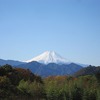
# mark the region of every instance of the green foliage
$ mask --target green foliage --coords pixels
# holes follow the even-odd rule
[[[69,77],[64,78],[66,77],[64,76],[58,78],[58,76],[53,77],[49,77],[44,80],[45,84],[45,87],[48,100],[99,100],[100,98],[100,86],[98,84],[97,77],[96,79],[95,75],[86,75],[88,76],[82,76],[77,78]]]
[[[3,76],[10,72],[14,71],[13,70],[11,65],[6,64],[6,65],[0,67],[0,76]]]
[[[35,81],[33,82],[21,80],[18,86],[18,89],[25,95],[27,95],[31,97],[32,98],[34,98],[34,100],[37,100],[45,97],[45,93],[43,85],[44,84],[38,83]]]
[[[28,95],[29,95],[29,85],[28,81],[21,80],[18,86],[18,88],[23,94]]]
[[[14,94],[15,92],[17,96],[17,92],[18,92],[16,88],[16,87],[13,86],[10,81],[9,78],[8,78],[5,76],[1,77],[0,75],[0,100],[3,99],[4,100],[4,98],[6,98],[10,99],[10,98],[15,96]]]

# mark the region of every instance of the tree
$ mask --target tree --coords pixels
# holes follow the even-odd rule
[[[34,98],[34,100],[36,100],[40,99],[45,98],[45,93],[44,89],[43,84],[39,83],[35,81],[33,82],[21,80],[18,86],[18,89],[25,95],[29,96],[30,98]]]
[[[15,90],[17,95],[17,90],[11,83],[9,79],[10,78],[8,78],[5,76],[1,77],[0,75],[0,99],[9,98],[15,95],[14,92],[15,94]]]

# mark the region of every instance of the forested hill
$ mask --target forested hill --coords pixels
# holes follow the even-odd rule
[[[43,84],[43,82],[41,78],[41,77],[38,76],[33,74],[30,70],[26,69],[18,68],[14,68],[10,65],[6,64],[8,65],[1,66],[0,69],[0,100],[12,100],[12,98],[16,98],[13,100],[21,100],[22,97],[22,100],[25,100],[23,99],[28,98],[29,94],[30,96],[29,91],[26,91],[26,85],[27,87],[30,83],[34,83],[31,85],[39,84]]]
[[[81,69],[74,74],[73,76],[80,76],[87,75],[100,74],[100,66],[97,67],[93,66],[89,65],[91,66],[89,66],[85,68]]]

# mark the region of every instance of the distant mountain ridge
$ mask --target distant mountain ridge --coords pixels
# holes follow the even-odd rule
[[[7,64],[11,65],[18,68],[23,68],[31,70],[32,72],[43,77],[51,76],[62,75],[71,75],[76,72],[82,68],[83,68],[83,67],[74,63],[66,64],[57,64],[55,63],[43,64],[35,61],[27,63],[22,62],[18,61],[8,60],[4,60],[0,59],[0,64],[1,66]]]
[[[19,64],[24,64],[25,62],[18,61],[12,60],[6,60],[0,59],[0,64],[1,66],[7,64],[14,66],[21,65]]]
[[[25,68],[30,70],[34,73],[43,77],[53,76],[60,75],[71,75],[79,70],[83,68],[83,67],[74,63],[66,64],[58,65],[60,64],[51,63],[44,65],[46,64],[42,64],[38,62],[34,61],[32,62],[31,62],[24,64],[18,65],[17,67]]]

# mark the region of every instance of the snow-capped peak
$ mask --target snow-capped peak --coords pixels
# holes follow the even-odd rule
[[[62,64],[69,64],[70,62],[64,58],[60,56],[60,55],[53,51],[47,51],[38,56],[33,58],[30,60],[24,61],[28,63],[34,61],[36,61],[40,63],[47,64],[51,63]]]

